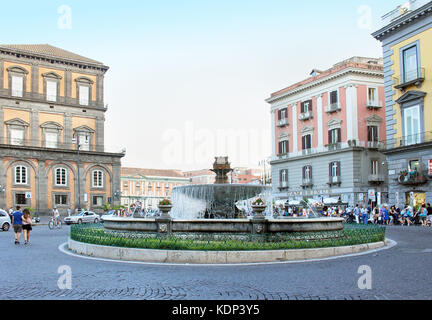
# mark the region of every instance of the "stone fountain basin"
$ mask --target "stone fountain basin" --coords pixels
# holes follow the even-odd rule
[[[264,233],[282,233],[305,232],[336,231],[344,229],[344,218],[310,218],[306,219],[302,218],[280,219],[267,218],[265,219],[206,219],[184,220],[149,219],[110,217],[104,219],[104,228],[108,230],[157,233],[160,229],[159,224],[170,224],[170,230],[174,233],[214,233],[221,234],[225,233],[229,234],[238,233],[255,233],[257,224],[263,226]]]

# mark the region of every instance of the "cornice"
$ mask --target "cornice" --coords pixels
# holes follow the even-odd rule
[[[318,80],[299,87],[276,96],[270,98],[265,100],[268,103],[273,103],[287,97],[307,90],[311,88],[316,87],[325,83],[349,74],[358,74],[379,77],[384,79],[384,75],[383,71],[370,70],[353,68],[348,68],[336,73],[335,73],[323,78]]]
[[[432,2],[429,3],[422,7],[414,11],[399,18],[377,31],[372,34],[373,37],[378,40],[391,34],[395,32],[399,29],[406,25],[408,25],[412,23],[416,20],[432,13]]]

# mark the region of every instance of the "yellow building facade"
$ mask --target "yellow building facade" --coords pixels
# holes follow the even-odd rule
[[[376,39],[382,42],[383,48],[387,124],[386,131],[386,155],[389,171],[389,200],[391,205],[395,204],[401,207],[408,205],[416,207],[432,202],[432,35],[432,1],[418,0],[412,0],[404,6],[404,11],[400,6],[384,16],[385,26],[373,34]]]
[[[108,69],[104,64],[49,45],[0,45],[0,172],[0,207],[5,208],[20,206],[33,208],[41,214],[51,212],[52,208],[58,208],[63,215],[69,209],[83,208],[100,212],[106,203],[120,203],[120,173],[122,153],[109,153],[105,151],[104,133],[105,109],[104,102],[104,76]]]

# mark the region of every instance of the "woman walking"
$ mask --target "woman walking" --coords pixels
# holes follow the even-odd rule
[[[24,236],[24,243],[26,246],[29,242],[30,232],[32,229],[32,220],[30,211],[28,209],[24,209],[23,212],[22,225]]]

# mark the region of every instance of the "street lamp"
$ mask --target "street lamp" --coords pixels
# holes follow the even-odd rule
[[[77,134],[77,137],[72,139],[72,143],[77,145],[77,165],[78,183],[78,211],[82,210],[81,209],[81,199],[80,180],[80,136],[81,135]]]

